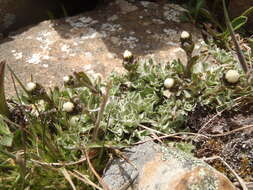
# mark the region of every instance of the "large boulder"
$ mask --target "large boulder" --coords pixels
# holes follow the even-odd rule
[[[6,60],[23,82],[28,82],[33,74],[34,80],[41,83],[45,86],[50,87],[61,83],[62,77],[75,71],[83,71],[97,73],[107,76],[113,71],[123,72],[121,64],[124,50],[129,49],[134,54],[143,58],[153,58],[158,61],[169,62],[180,57],[183,61],[187,60],[185,54],[180,47],[179,41],[180,33],[184,30],[191,32],[196,40],[200,32],[194,26],[188,23],[181,23],[179,18],[182,12],[182,8],[174,4],[160,4],[144,1],[134,1],[116,0],[97,10],[81,14],[77,16],[65,18],[58,20],[50,20],[42,22],[35,26],[23,28],[7,38],[0,45],[0,60]],[[7,94],[14,94],[13,86],[9,74],[6,86]]]
[[[124,153],[127,159],[114,159],[112,162],[104,173],[103,180],[108,185],[110,190],[235,190],[234,185],[223,175],[202,161],[195,158],[177,149],[170,147],[161,146],[152,142],[146,142],[146,143],[130,148],[126,149]]]

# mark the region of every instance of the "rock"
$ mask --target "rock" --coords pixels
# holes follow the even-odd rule
[[[231,182],[223,175],[202,161],[191,156],[177,149],[161,146],[152,142],[148,142],[125,150],[125,154],[130,162],[128,162],[123,159],[115,159],[104,173],[103,178],[104,182],[109,186],[110,190],[183,190],[235,190],[235,188]]]
[[[99,73],[106,77],[113,71],[124,72],[122,65],[122,55],[124,51],[128,49],[135,55],[146,59],[153,58],[157,61],[170,62],[174,59],[180,58],[182,62],[186,62],[185,52],[180,47],[179,40],[180,34],[183,30],[187,30],[193,34],[195,40],[200,37],[198,29],[188,23],[179,23],[179,17],[183,9],[176,4],[160,4],[152,2],[151,6],[139,1],[133,1],[117,0],[107,4],[99,9],[81,14],[77,16],[64,18],[57,20],[50,20],[42,22],[34,26],[30,26],[17,31],[1,42],[0,47],[0,60],[6,60],[21,80],[26,84],[30,79],[32,73],[34,80],[42,84],[46,87],[52,87],[63,83],[62,80],[63,76],[70,74],[74,71],[85,71],[89,73]],[[9,74],[7,79],[6,90],[9,95],[13,95],[15,93]],[[154,3],[157,8],[153,8]]]

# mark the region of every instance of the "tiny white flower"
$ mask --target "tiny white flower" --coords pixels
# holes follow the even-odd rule
[[[234,83],[238,82],[240,75],[237,70],[228,70],[225,75],[226,80],[230,83]]]
[[[164,82],[164,87],[167,88],[172,88],[173,87],[175,82],[173,78],[167,78]]]
[[[133,56],[131,52],[129,50],[125,50],[123,56],[123,58],[128,59],[126,58],[131,58]]]
[[[28,84],[27,82],[26,89],[28,92],[33,92],[31,91],[35,90],[36,86],[36,83],[33,82],[29,82]]]
[[[184,39],[186,39],[190,37],[190,35],[187,31],[183,31],[181,34],[181,38]]]
[[[63,81],[67,83],[68,82],[70,81],[70,77],[68,76],[64,76],[63,79]]]
[[[79,120],[79,117],[75,116],[71,117],[71,118],[69,122],[70,126],[74,126],[72,127],[76,126]]]
[[[65,102],[63,105],[62,111],[71,112],[72,112],[74,108],[74,104],[71,102]]]

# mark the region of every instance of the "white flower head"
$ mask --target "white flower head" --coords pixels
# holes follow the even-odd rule
[[[68,82],[70,81],[70,77],[68,76],[64,76],[63,79],[63,81],[67,83]]]
[[[167,88],[172,88],[174,86],[175,80],[172,78],[167,78],[164,82],[164,87]]]
[[[125,50],[123,56],[124,59],[127,59],[132,57],[133,56],[132,52],[128,51],[130,50]]]
[[[181,38],[183,39],[187,39],[191,37],[190,36],[189,32],[185,31],[184,30],[181,34]]]
[[[72,112],[74,108],[74,104],[71,102],[65,102],[63,105],[62,111],[68,112]]]
[[[230,83],[234,83],[238,82],[240,75],[237,70],[231,70],[233,69],[229,70],[228,70],[225,75],[226,80]]]
[[[31,91],[35,90],[36,86],[36,83],[33,82],[29,82],[28,84],[27,82],[26,89],[28,92],[33,92]]]

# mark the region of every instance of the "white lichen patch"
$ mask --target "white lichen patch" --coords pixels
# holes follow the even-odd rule
[[[165,24],[165,22],[164,21],[160,19],[154,19],[156,18],[152,19],[153,22],[157,24]]]
[[[80,17],[78,20],[85,24],[90,25],[98,23],[98,21],[96,20],[94,20],[90,17]]]
[[[171,5],[172,4],[168,4],[170,5],[164,6],[164,10],[163,15],[165,19],[169,21],[173,21],[178,23],[180,22],[180,18],[181,12],[176,9],[172,8]]]
[[[41,50],[40,53],[36,53],[32,55],[32,57],[27,59],[29,64],[30,63],[37,64],[41,62],[41,60],[48,60],[52,57],[50,55],[50,50],[51,50],[53,45],[57,40],[56,36],[57,32],[56,31],[52,31],[44,30],[40,32],[39,32],[35,38],[35,39],[42,44],[38,46],[42,49]]]
[[[41,60],[42,55],[40,54],[33,54],[31,57],[26,60],[28,63],[34,64],[38,64],[42,61]]]
[[[49,60],[50,58],[51,57],[47,55],[43,55],[42,58],[44,60]]]
[[[61,51],[68,54],[69,52],[70,54],[71,49],[69,45],[67,44],[63,44],[61,47]]]
[[[175,11],[182,12],[187,12],[188,10],[177,4],[169,3],[166,4],[162,7],[166,10],[174,9]]]
[[[87,71],[92,70],[92,65],[91,64],[87,64],[83,66],[84,71]]]
[[[91,28],[88,28],[88,31],[82,34],[81,36],[81,40],[93,39],[97,37],[98,37],[98,33],[95,29]],[[80,38],[79,39],[80,41]]]
[[[84,55],[85,57],[90,59],[93,58],[93,54],[90,52],[84,52]]]
[[[41,60],[48,60],[51,58],[47,55],[42,54],[44,53],[35,53],[33,54],[25,60],[27,61],[25,62],[32,64],[39,64],[43,61]],[[47,66],[43,65],[41,66],[46,67],[48,67],[48,64]]]
[[[114,59],[118,56],[114,53],[108,53],[107,56],[109,59]]]
[[[163,32],[167,35],[172,39],[177,39],[178,37],[178,32],[176,30],[168,28],[169,29],[163,29]]]
[[[101,30],[102,30],[110,32],[113,32],[122,30],[122,28],[120,24],[116,24],[104,23],[103,25],[102,23]]]
[[[171,51],[174,53],[185,53],[185,51],[180,47],[178,47],[174,49]]]
[[[178,46],[178,44],[174,42],[170,41],[166,42],[167,45],[172,46]]]
[[[16,52],[16,50],[12,50],[11,52],[12,52],[15,59],[18,60],[23,58],[23,53],[21,52]]]
[[[147,35],[148,34],[149,34],[153,33],[149,30],[146,30]]]
[[[140,42],[138,41],[140,40],[136,37],[132,36],[127,36],[129,37],[124,37],[123,40],[123,44],[131,49],[133,49],[138,45],[136,43]]]
[[[85,28],[95,24],[99,22],[96,20],[94,20],[90,17],[80,17],[79,19],[68,17],[70,18],[68,18],[64,20],[74,28]]]
[[[108,22],[114,21],[118,20],[119,17],[117,15],[113,15],[108,18],[107,19]]]
[[[41,48],[46,51],[51,49],[50,48],[50,47],[55,41],[53,33],[49,31],[41,31],[41,33],[40,31],[35,39],[41,43],[40,48]]]
[[[155,8],[159,5],[158,4],[153,2],[147,1],[142,1],[140,2],[143,7],[146,8]]]

